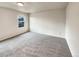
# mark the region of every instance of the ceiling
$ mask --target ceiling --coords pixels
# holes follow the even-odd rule
[[[24,6],[23,7],[17,6],[16,2],[0,2],[0,7],[4,7],[14,9],[22,12],[31,13],[42,11],[53,9],[61,8],[65,8],[66,7],[68,3],[66,2],[24,2]]]

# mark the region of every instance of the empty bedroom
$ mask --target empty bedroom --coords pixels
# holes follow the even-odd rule
[[[0,57],[78,57],[79,55],[79,48],[78,44],[79,34],[79,22],[78,18],[79,20],[78,14],[79,16],[79,3],[77,2],[0,2]]]

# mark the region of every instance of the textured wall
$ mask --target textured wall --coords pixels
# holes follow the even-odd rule
[[[70,49],[72,54],[72,56],[79,56],[79,3],[75,2],[71,3],[70,2],[67,8],[66,19],[66,38]]]
[[[30,31],[34,32],[43,33],[41,34],[46,34],[59,37],[63,37],[64,39],[65,35],[65,9],[55,9],[53,10],[44,11],[42,12],[32,13],[30,17]]]
[[[27,14],[22,13],[11,9],[4,8],[0,8],[0,40],[4,40],[3,39],[11,37],[24,32],[28,31],[28,18]],[[26,20],[25,21],[25,27],[23,28],[18,28],[18,24],[17,17],[18,16],[20,15],[24,16]]]

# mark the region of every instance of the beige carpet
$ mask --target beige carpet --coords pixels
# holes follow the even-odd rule
[[[0,56],[3,57],[71,57],[71,54],[65,39],[61,38],[54,37],[46,35],[36,33],[30,32],[26,33],[15,37],[13,38],[11,38],[7,40],[0,42]]]

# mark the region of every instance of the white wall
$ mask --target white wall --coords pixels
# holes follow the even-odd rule
[[[22,13],[11,9],[4,8],[0,8],[0,40],[2,40],[16,35],[24,32],[28,31],[28,18],[27,14]],[[26,20],[25,21],[25,27],[23,28],[18,28],[17,16],[19,16],[20,15],[25,16]]]
[[[72,56],[78,56],[79,58],[79,3],[75,2],[71,3],[70,2],[67,8],[66,19],[66,38],[70,49],[72,54]]]
[[[42,34],[46,34],[59,37],[63,37],[64,39],[65,35],[65,9],[64,8],[62,9],[57,9],[45,11],[34,13],[33,12],[30,16],[30,31],[35,32],[41,33]]]

